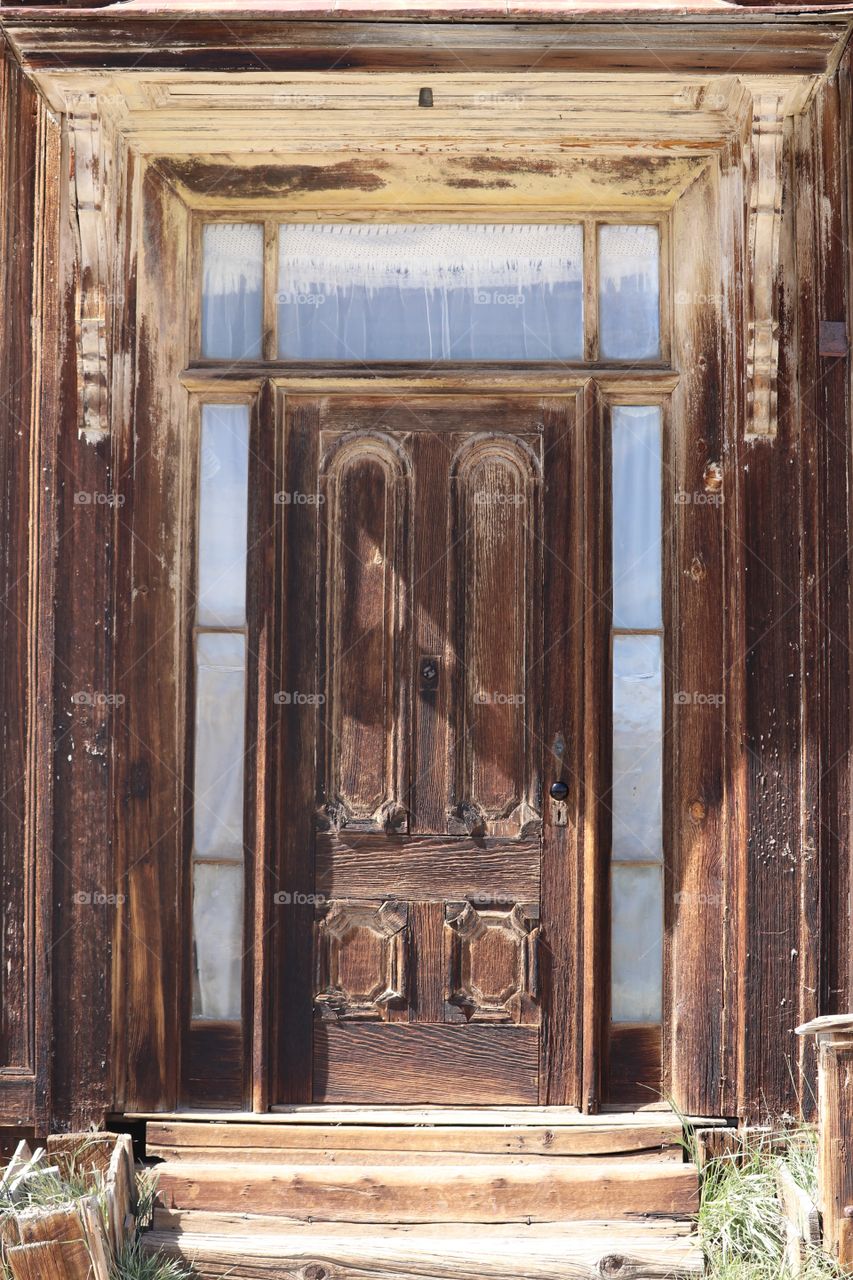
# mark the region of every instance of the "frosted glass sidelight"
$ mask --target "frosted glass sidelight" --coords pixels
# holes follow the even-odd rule
[[[263,225],[251,223],[209,223],[203,227],[203,279],[201,324],[202,353],[203,357],[241,360],[262,358],[262,340],[264,255]]]
[[[244,875],[242,865],[197,863],[193,870],[193,931],[194,945],[193,1018],[197,1020],[239,1020],[241,1016],[241,996],[243,929]]]
[[[614,859],[635,860],[656,860],[662,858],[662,642],[660,636],[616,634],[613,638],[613,746],[611,807],[612,819],[612,855]]]
[[[196,858],[243,857],[243,813],[245,710],[245,639],[242,634],[201,632],[196,635],[196,693],[194,815],[194,854]]]
[[[661,627],[662,537],[661,497],[662,493],[661,411],[658,406],[615,406],[612,411],[612,556],[613,627],[650,630]]]
[[[659,229],[654,226],[605,225],[599,226],[599,328],[601,357],[607,359],[650,359],[660,355],[660,261]]]
[[[199,474],[198,565],[198,625],[237,628],[245,623],[249,438],[249,405],[208,404],[203,406]]]
[[[583,228],[579,226],[442,224],[426,225],[373,224],[349,225],[293,224],[280,227],[278,290],[278,347],[281,358],[315,360],[579,360],[583,353]]]
[[[633,866],[613,865],[611,875],[611,1020],[616,1023],[658,1023],[662,1015],[663,891],[663,870],[661,866]]]

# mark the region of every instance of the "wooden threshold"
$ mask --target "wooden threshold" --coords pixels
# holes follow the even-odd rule
[[[267,1112],[197,1109],[173,1111],[131,1111],[113,1114],[110,1119],[129,1122],[192,1122],[250,1124],[265,1124],[421,1126],[553,1126],[569,1125],[585,1127],[635,1126],[644,1123],[657,1126],[669,1119],[674,1127],[725,1127],[728,1121],[720,1117],[679,1116],[667,1104],[659,1103],[640,1109],[612,1108],[591,1115],[570,1107],[529,1105],[523,1106],[395,1107],[391,1106],[311,1104],[275,1107]]]

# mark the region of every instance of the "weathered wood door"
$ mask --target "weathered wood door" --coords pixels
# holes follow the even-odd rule
[[[568,614],[571,436],[575,399],[329,398],[285,398],[282,736],[283,746],[282,854],[276,903],[279,1072],[277,1101],[526,1103],[578,1101],[574,1084],[577,994],[573,988],[576,883],[572,863],[578,796],[567,751],[573,639]],[[543,585],[545,571],[554,606],[560,661],[546,660]],[[570,785],[567,806],[552,803],[548,787],[562,778]],[[549,496],[548,471],[555,471],[562,509]]]

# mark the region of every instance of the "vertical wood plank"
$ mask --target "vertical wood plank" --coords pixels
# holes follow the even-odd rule
[[[276,1046],[278,1069],[276,1102],[303,1103],[312,1101],[313,959],[312,949],[313,917],[315,812],[318,804],[315,763],[319,723],[326,710],[312,701],[292,700],[295,692],[312,697],[320,692],[319,673],[323,668],[318,648],[317,554],[318,542],[318,502],[291,502],[282,506],[283,570],[282,590],[282,692],[291,694],[291,702],[279,702],[279,730],[282,754],[282,781],[279,810],[280,854],[274,882],[273,909],[276,939],[274,1006],[277,1010]],[[287,397],[284,403],[284,492],[318,495],[319,401]]]
[[[596,1098],[581,1096],[584,1048],[583,981],[584,963],[594,963],[583,941],[580,862],[588,829],[578,747],[584,741],[583,702],[583,644],[589,601],[586,597],[583,555],[588,542],[583,525],[589,514],[583,483],[583,414],[576,400],[568,399],[544,402],[544,643],[541,676],[545,687],[541,777],[543,816],[540,967],[542,1018],[539,1102],[545,1105],[589,1105]],[[570,789],[567,800],[568,825],[556,825],[548,790],[553,781],[565,781]]]
[[[126,900],[122,922],[124,934],[119,1006],[126,1035],[120,1104],[136,1110],[175,1108],[178,1096],[181,941],[186,924],[180,912],[184,859],[184,692],[186,685],[188,608],[184,541],[188,437],[187,398],[177,376],[187,360],[186,269],[188,222],[186,210],[152,169],[141,172],[136,193],[139,211],[139,299],[133,340],[134,392],[129,413],[114,424],[118,497],[116,599],[116,683],[125,699],[116,722],[116,854],[118,885]]]
[[[723,988],[722,956],[725,816],[723,778],[725,715],[723,656],[724,591],[723,570],[723,515],[727,484],[723,436],[721,337],[722,330],[719,173],[713,165],[677,203],[672,220],[676,307],[674,359],[682,375],[672,400],[669,451],[664,464],[664,513],[667,559],[671,566],[666,593],[669,603],[664,717],[673,730],[664,745],[671,765],[667,770],[669,844],[666,850],[666,926],[665,976],[671,995],[665,1021],[665,1087],[671,1088],[676,1104],[690,1114],[719,1114]]]

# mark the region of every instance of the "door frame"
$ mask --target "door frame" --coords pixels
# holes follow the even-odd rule
[[[543,603],[545,682],[543,785],[550,776],[547,756],[560,732],[579,762],[580,776],[574,780],[582,796],[600,796],[608,672],[603,570],[608,534],[600,517],[606,510],[607,473],[602,446],[608,404],[623,401],[667,404],[679,378],[668,366],[631,370],[466,364],[457,366],[239,367],[224,376],[208,364],[195,364],[181,378],[193,401],[250,399],[254,402],[253,431],[275,463],[255,474],[256,491],[274,502],[274,493],[293,485],[285,474],[284,409],[287,397],[363,397],[531,395],[544,403],[571,403],[578,429],[569,431],[559,464],[544,470],[544,524],[552,546],[573,565],[562,600],[545,591]],[[250,573],[250,609],[255,615],[256,644],[277,655],[266,676],[250,685],[247,711],[259,744],[247,773],[247,830],[254,855],[247,860],[243,1029],[243,1107],[260,1113],[275,1107],[281,1044],[282,955],[268,941],[274,915],[268,851],[274,849],[284,818],[280,745],[273,730],[271,685],[283,671],[285,637],[277,586],[287,563],[281,521],[273,532],[257,527],[259,572]],[[606,1065],[608,958],[608,881],[600,802],[579,809],[570,790],[570,809],[583,815],[577,827],[553,828],[543,795],[543,903],[550,893],[569,893],[577,926],[570,937],[555,938],[555,984],[550,999],[562,1012],[549,1020],[540,1059],[540,1102],[598,1111]],[[579,651],[595,660],[577,664],[565,680],[564,648],[558,643],[572,615],[583,618]],[[590,511],[598,511],[599,527],[589,528]]]

